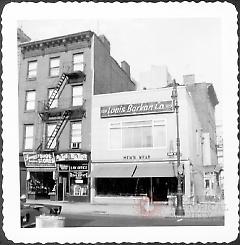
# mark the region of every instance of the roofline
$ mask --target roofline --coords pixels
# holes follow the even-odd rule
[[[94,32],[93,32],[89,30],[87,31],[85,31],[71,34],[63,35],[64,36],[59,36],[51,38],[39,40],[27,42],[19,44],[19,47],[27,47],[31,45],[35,45],[43,43],[54,42],[52,41],[57,41],[68,38],[72,38],[80,36],[85,35],[92,37],[92,36]]]

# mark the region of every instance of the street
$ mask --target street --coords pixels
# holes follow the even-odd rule
[[[65,223],[65,227],[82,227],[80,226],[87,227],[124,227],[147,226],[224,226],[224,217],[197,218],[171,218],[151,217],[147,217],[125,216],[116,215],[96,214],[83,214],[77,215],[71,214],[67,214],[63,216],[67,217],[66,218]]]

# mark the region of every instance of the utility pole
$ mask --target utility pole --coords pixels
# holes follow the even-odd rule
[[[175,79],[173,81],[173,86],[172,95],[171,97],[173,101],[173,106],[176,113],[176,128],[177,136],[176,140],[177,150],[177,204],[175,212],[176,217],[177,216],[184,216],[185,214],[183,207],[183,196],[181,180],[182,180],[182,167],[180,161],[180,146],[179,127],[179,109],[178,100],[177,85]]]

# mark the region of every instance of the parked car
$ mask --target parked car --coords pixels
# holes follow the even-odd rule
[[[62,207],[61,205],[55,205],[41,204],[37,204],[25,203],[21,198],[21,226],[22,228],[26,228],[35,227],[36,223],[36,217],[42,215],[58,215],[61,213]]]

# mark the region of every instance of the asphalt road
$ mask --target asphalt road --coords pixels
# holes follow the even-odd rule
[[[80,226],[87,227],[126,227],[147,226],[224,226],[224,217],[208,218],[171,218],[149,217],[122,216],[101,214],[90,214],[72,215],[68,214],[70,215],[65,215],[66,218],[65,223],[65,227],[82,227]]]

